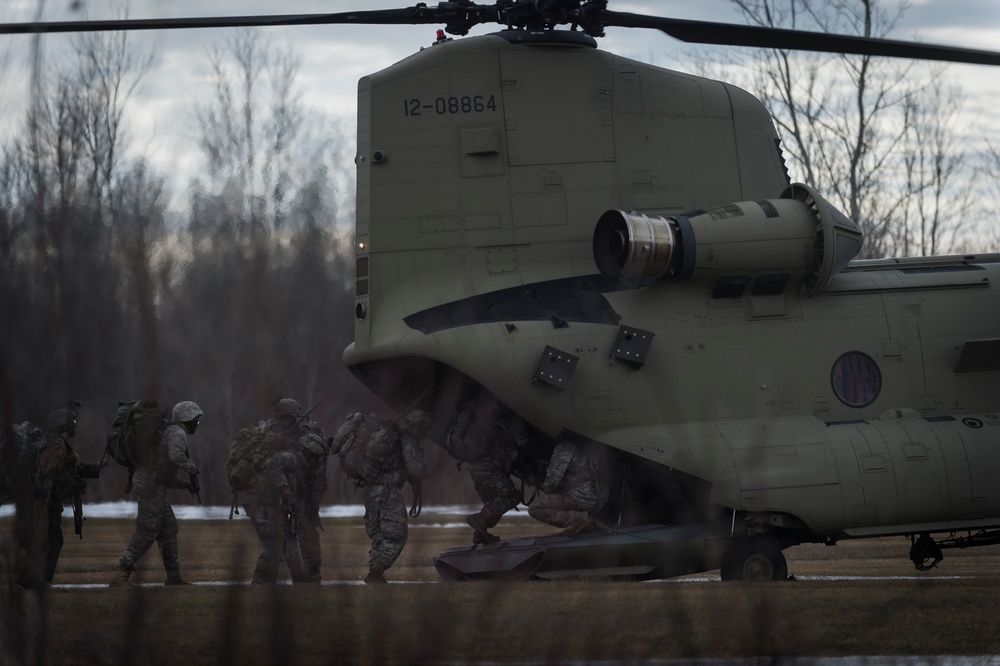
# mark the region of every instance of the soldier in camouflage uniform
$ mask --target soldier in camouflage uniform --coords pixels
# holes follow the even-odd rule
[[[304,571],[293,577],[294,582],[320,583],[321,579],[321,553],[319,532],[322,528],[319,515],[319,508],[327,486],[327,464],[329,446],[317,424],[302,413],[300,406],[294,399],[282,398],[275,402],[271,418],[261,424],[264,428],[280,434],[285,439],[287,448],[301,455],[304,461],[296,494],[296,504],[301,513],[301,518],[298,522],[297,537]]]
[[[167,489],[186,489],[193,493],[200,491],[197,477],[199,470],[189,456],[187,445],[188,437],[196,431],[203,413],[200,407],[192,401],[181,401],[174,406],[169,423],[153,452],[149,463],[136,469],[133,481],[138,508],[135,531],[120,558],[118,572],[110,584],[126,584],[137,562],[153,544],[157,541],[167,577],[164,585],[184,585],[189,584],[181,577],[177,543],[178,525],[167,495]],[[187,482],[178,478],[178,470],[188,474]]]
[[[564,439],[555,447],[548,465],[541,493],[529,506],[529,515],[538,520],[557,527],[563,527],[566,534],[576,534],[594,528],[594,515],[603,505],[607,498],[607,492],[596,473],[596,466],[578,443],[571,439]]]
[[[102,467],[100,463],[82,463],[69,441],[76,435],[76,410],[80,403],[71,400],[69,409],[59,409],[50,413],[47,420],[47,434],[39,438],[40,432],[33,424],[26,422],[21,426],[15,472],[18,477],[14,485],[18,487],[18,523],[20,543],[26,547],[18,581],[21,586],[30,589],[52,581],[64,541],[61,523],[64,502],[85,491],[84,478],[97,478]]]
[[[505,513],[514,508],[522,501],[522,494],[515,485],[508,471],[508,466],[519,449],[531,443],[526,423],[514,414],[506,413],[493,395],[484,393],[463,404],[447,435],[446,448],[458,461],[469,463],[469,472],[483,505],[479,512],[466,518],[474,530],[473,543],[496,543],[500,538],[487,531],[497,524]]]
[[[404,548],[408,536],[407,511],[402,491],[404,483],[408,481],[416,487],[427,475],[420,442],[430,430],[431,420],[425,412],[415,409],[406,414],[398,431],[393,423],[382,425],[371,437],[366,447],[364,467],[365,528],[373,543],[369,553],[369,572],[365,579],[366,583],[385,583],[384,572],[391,567]]]
[[[296,488],[299,476],[305,464],[302,454],[289,450],[279,450],[268,457],[261,471],[254,474],[250,482],[251,490],[244,492],[244,507],[251,520],[261,545],[261,551],[256,564],[252,584],[271,584],[276,583],[280,561],[285,558],[293,581],[303,577],[302,565],[297,552],[285,548],[288,535],[288,513],[296,502]]]

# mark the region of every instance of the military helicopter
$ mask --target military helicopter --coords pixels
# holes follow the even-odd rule
[[[532,441],[509,462],[512,475],[538,486],[554,444],[570,437],[587,447],[610,494],[595,531],[452,548],[434,561],[448,579],[549,578],[590,573],[631,578],[666,577],[719,569],[724,580],[781,580],[788,575],[783,550],[799,544],[893,535],[911,537],[910,560],[923,571],[940,562],[942,549],[1000,543],[1000,493],[992,483],[1000,464],[1000,296],[991,283],[1000,276],[1000,254],[857,261],[863,238],[858,226],[809,186],[789,182],[774,125],[759,100],[732,85],[662,69],[597,49],[606,28],[652,28],[683,41],[1000,65],[1000,54],[968,49],[610,12],[605,0],[499,0],[492,5],[458,0],[399,9],[330,14],[0,25],[0,33],[318,24],[435,24],[444,26],[436,43],[358,82],[355,341],[344,352],[344,362],[365,385],[398,412],[418,404],[435,418],[430,438],[442,445],[461,403],[484,391],[531,427]],[[498,23],[494,34],[457,39],[476,25]]]

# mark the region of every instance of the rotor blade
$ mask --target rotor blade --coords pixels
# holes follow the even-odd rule
[[[893,57],[975,64],[1000,65],[1000,53],[989,51],[853,36],[848,36],[774,28],[666,18],[607,11],[601,14],[601,24],[607,27],[655,28],[681,41],[693,43],[757,47],[765,48]]]
[[[0,24],[0,34],[21,34],[116,31],[202,28],[249,27],[339,24],[407,24],[440,23],[443,18],[436,12],[420,6],[405,9],[377,10],[341,13],[285,15],[232,16],[227,17],[136,19]]]

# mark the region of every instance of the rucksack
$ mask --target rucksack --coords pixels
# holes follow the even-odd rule
[[[460,462],[474,462],[495,453],[501,432],[499,420],[503,413],[499,401],[491,399],[474,399],[463,404],[457,417],[447,434],[445,446],[450,455]]]
[[[169,410],[163,408],[159,401],[152,399],[135,401],[121,401],[110,431],[106,438],[105,457],[129,469],[131,487],[131,473],[138,467],[147,465],[151,462],[153,452],[160,439],[169,419]]]
[[[260,427],[241,428],[235,435],[231,447],[229,459],[226,464],[226,471],[231,487],[234,491],[245,491],[251,489],[251,481],[254,475],[262,470],[265,463],[272,454],[282,449],[283,440],[280,434]]]
[[[363,480],[366,446],[369,440],[380,425],[380,420],[377,414],[370,412],[357,412],[350,415],[334,436],[332,442],[331,453],[338,455],[342,469],[348,477],[357,480]]]
[[[13,425],[11,429],[11,438],[7,438],[4,433],[0,431],[0,504],[13,497],[17,488],[34,482],[37,473],[39,454],[47,442],[47,437],[39,427],[27,420],[22,423]]]

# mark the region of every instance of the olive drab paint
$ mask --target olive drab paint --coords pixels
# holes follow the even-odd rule
[[[855,261],[863,240],[857,226],[809,187],[788,183],[773,126],[759,101],[731,85],[669,71],[603,52],[583,38],[546,44],[500,34],[437,44],[359,82],[357,253],[355,340],[343,357],[358,377],[392,405],[402,405],[431,381],[484,387],[551,442],[569,433],[669,472],[703,504],[698,515],[730,515],[751,534],[781,534],[782,547],[797,542],[1000,526],[1000,491],[988,480],[1000,467],[997,385],[1000,297],[991,285],[1000,275],[998,255]],[[454,416],[457,406],[440,394],[437,411]],[[644,335],[644,349],[620,350]]]

